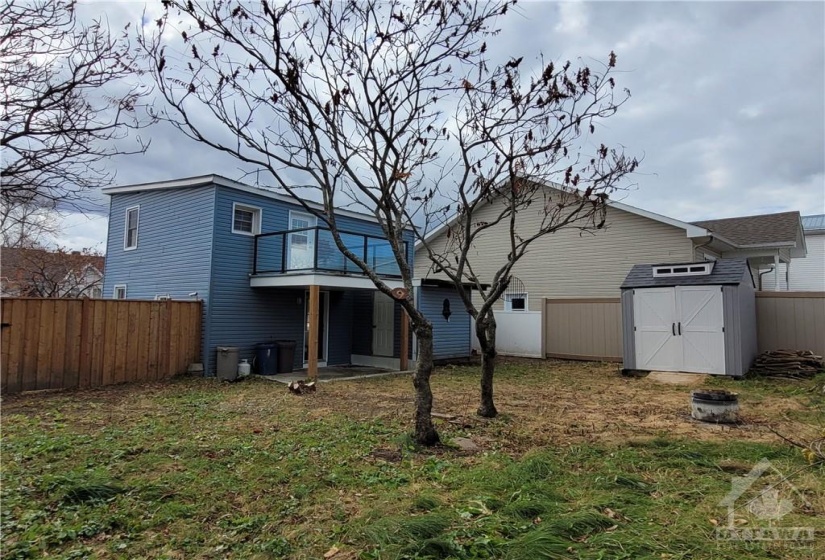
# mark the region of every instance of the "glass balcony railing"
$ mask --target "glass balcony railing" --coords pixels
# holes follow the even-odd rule
[[[253,274],[273,274],[295,272],[312,272],[316,271],[355,274],[363,274],[362,270],[339,250],[329,229],[319,226],[292,230],[255,235],[255,241]],[[347,232],[340,232],[341,240],[350,252],[362,259],[380,276],[396,277],[401,275],[389,242],[385,238]]]

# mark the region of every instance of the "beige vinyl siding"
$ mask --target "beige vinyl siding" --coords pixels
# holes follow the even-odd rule
[[[816,234],[806,234],[805,239],[808,254],[803,258],[791,258],[790,279],[790,291],[825,291],[825,232]],[[773,272],[763,275],[763,290],[772,291],[775,285]],[[779,270],[780,290],[789,290],[785,279],[785,263],[780,263]],[[765,265],[761,270],[765,270],[770,267]]]
[[[531,311],[541,311],[542,298],[620,297],[619,287],[632,266],[641,263],[690,262],[693,257],[693,244],[682,229],[610,207],[605,228],[594,233],[581,233],[573,229],[564,229],[535,241],[529,251],[515,267],[513,274],[522,280],[528,293],[528,306]],[[470,261],[481,281],[487,281],[505,262],[509,248],[508,224],[498,224],[480,236],[470,256]],[[518,231],[527,234],[537,228],[541,218],[541,211],[532,207],[519,213]],[[425,251],[419,250],[416,255],[415,268],[417,278],[445,278],[443,273],[435,274],[430,271],[430,264]],[[493,204],[475,216],[478,221],[492,220],[497,204]],[[443,253],[447,237],[443,234],[431,242],[434,249]],[[496,308],[503,308],[500,301]]]

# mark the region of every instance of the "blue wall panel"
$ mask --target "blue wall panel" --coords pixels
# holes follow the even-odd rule
[[[156,295],[168,295],[177,300],[191,299],[189,294],[195,292],[205,302],[204,309],[206,313],[209,297],[213,226],[212,219],[215,200],[215,187],[204,187],[111,195],[104,277],[103,298],[113,298],[114,285],[126,284],[128,299],[154,299]],[[139,205],[138,241],[136,250],[124,250],[124,236],[126,209]],[[202,348],[206,349],[206,326],[204,321]]]
[[[471,346],[470,331],[471,317],[466,311],[460,298],[453,289],[447,288],[421,286],[419,308],[433,325],[434,353],[434,359],[443,359],[465,357],[469,356],[471,352]],[[451,313],[448,321],[442,315],[444,299],[449,300]]]

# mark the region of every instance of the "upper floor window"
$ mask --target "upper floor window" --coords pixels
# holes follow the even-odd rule
[[[124,250],[131,250],[137,248],[138,240],[139,210],[139,206],[126,209],[125,221],[124,244]]]
[[[235,233],[249,235],[255,235],[260,234],[261,228],[261,208],[234,203],[233,208],[232,232]]]

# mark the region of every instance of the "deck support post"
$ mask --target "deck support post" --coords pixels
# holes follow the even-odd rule
[[[319,315],[320,285],[309,285],[308,325],[308,368],[307,370],[309,378],[316,380],[318,376],[318,337]]]
[[[402,306],[401,313],[400,338],[400,371],[406,371],[409,366],[408,362],[409,348],[409,316]]]

